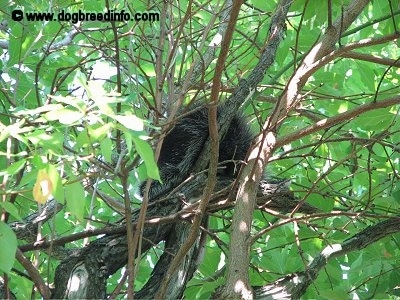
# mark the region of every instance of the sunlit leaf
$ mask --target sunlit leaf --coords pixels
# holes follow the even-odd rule
[[[144,129],[144,124],[143,120],[133,115],[132,116],[128,116],[118,115],[119,116],[115,116],[115,118],[116,120],[127,128],[136,131],[143,131]]]
[[[82,112],[72,110],[64,108],[63,109],[51,111],[45,114],[44,118],[49,121],[53,121],[57,120],[61,123],[66,125],[70,125],[81,121],[84,115]]]

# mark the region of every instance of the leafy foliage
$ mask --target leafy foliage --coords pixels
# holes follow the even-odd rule
[[[50,12],[103,12],[107,10],[134,12],[160,12],[161,19],[153,22],[83,22],[76,25],[67,22],[11,20],[11,12],[16,9],[40,12],[50,11],[46,1],[5,1],[8,5],[0,5],[1,26],[0,39],[8,43],[0,51],[2,73],[0,83],[0,187],[2,220],[0,224],[0,269],[9,280],[8,288],[20,298],[30,297],[34,279],[24,276],[25,267],[14,260],[16,247],[36,241],[18,238],[7,224],[25,219],[47,200],[43,179],[55,200],[65,205],[62,211],[38,227],[36,239],[52,240],[118,222],[124,215],[124,197],[128,198],[133,209],[141,206],[138,191],[140,183],[148,178],[160,180],[152,148],[165,122],[162,117],[191,101],[202,103],[209,97],[215,67],[215,60],[203,71],[196,82],[187,83],[188,74],[197,70],[194,66],[209,55],[217,55],[221,49],[207,46],[216,38],[220,24],[217,19],[222,9],[216,1],[207,2],[179,1],[179,6],[140,1],[125,8],[124,1],[115,1],[109,9],[106,1],[54,1]],[[342,242],[368,226],[399,214],[400,196],[400,144],[399,100],[391,105],[365,111],[303,136],[295,136],[276,149],[266,173],[291,180],[291,189],[299,200],[318,209],[318,213],[281,215],[261,209],[254,213],[249,275],[252,286],[261,286],[307,268],[310,261],[327,246]],[[343,32],[337,49],[342,49],[332,60],[314,71],[297,97],[301,100],[282,121],[277,131],[278,141],[368,104],[395,98],[400,94],[399,41],[400,8],[395,0],[371,2],[347,31]],[[395,233],[367,247],[330,260],[325,269],[306,292],[303,298],[385,298],[398,296],[399,275],[399,234]],[[343,7],[353,1],[334,2],[330,12],[326,1],[299,1],[292,4],[287,20],[287,31],[272,65],[245,110],[255,130],[260,131],[302,60],[323,33],[329,30],[326,11],[335,19],[340,18]],[[228,98],[240,80],[253,70],[269,35],[270,17],[279,1],[252,0],[243,4],[233,37],[222,80],[221,98]],[[231,210],[220,210],[210,217],[208,238],[203,261],[186,288],[185,295],[189,299],[210,297],[218,286],[222,285],[230,237]],[[39,275],[48,283],[52,283],[58,258],[43,249],[30,256]],[[162,244],[143,254],[135,284],[138,291],[144,284],[163,249]],[[65,244],[66,249],[83,247],[91,240],[87,237]],[[122,279],[118,271],[107,283],[111,293]],[[108,200],[95,191],[108,195]],[[183,94],[175,95],[180,87]]]

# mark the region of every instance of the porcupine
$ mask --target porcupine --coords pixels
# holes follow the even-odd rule
[[[153,181],[149,193],[149,199],[152,200],[171,191],[185,180],[190,174],[209,136],[208,119],[208,111],[207,107],[201,107],[200,109],[196,109],[191,113],[179,119],[171,131],[164,138],[158,161],[158,165],[162,182]],[[227,132],[220,142],[219,147],[219,163],[225,162],[218,172],[218,176],[222,176],[234,178],[240,168],[240,164],[245,158],[253,137],[251,130],[242,112],[238,110],[235,114],[229,125]],[[217,122],[221,126],[221,112],[228,107],[222,104],[218,107],[217,114]],[[141,192],[143,193],[145,184],[144,182],[141,187]]]

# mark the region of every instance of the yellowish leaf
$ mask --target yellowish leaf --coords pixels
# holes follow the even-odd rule
[[[39,170],[36,182],[33,188],[33,196],[35,200],[36,201],[41,204],[45,204],[49,197],[52,193],[53,189],[53,185],[48,175],[44,169],[40,170]]]

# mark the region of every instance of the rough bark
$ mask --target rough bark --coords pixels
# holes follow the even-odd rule
[[[62,261],[56,271],[55,282],[52,298],[67,298],[71,299],[84,298],[106,298],[106,282],[108,277],[127,263],[127,239],[125,233],[108,235],[98,239]],[[392,218],[368,227],[341,243],[329,246],[318,254],[303,272],[290,274],[272,283],[267,283],[263,286],[256,286],[252,287],[255,299],[299,299],[330,259],[350,252],[359,250],[386,236],[400,231],[400,218]],[[149,280],[142,290],[134,295],[139,299],[153,299],[158,290],[159,284],[170,262],[189,231],[190,223],[176,217],[174,223],[155,226],[146,226],[143,243],[143,250],[148,249],[156,243],[162,240],[166,241],[165,251],[156,265]],[[258,192],[257,204],[258,209],[270,209],[283,212],[290,212],[299,204],[288,189],[288,182],[270,183],[262,180]],[[188,281],[192,276],[197,267],[201,243],[200,238],[195,246],[185,258],[174,278],[171,279],[167,294],[169,299],[176,299],[181,297]],[[182,198],[182,193],[177,198],[171,199],[166,203],[150,206],[149,215],[162,216],[178,212],[179,203]],[[215,211],[232,208],[234,204],[226,199],[230,191],[229,188],[215,195],[210,204],[210,211]],[[299,211],[305,213],[317,213],[316,209],[303,203]],[[186,216],[190,216],[196,203],[182,209]],[[222,181],[218,183],[219,188],[230,186],[231,181]],[[195,194],[196,189],[192,185],[188,190]],[[136,212],[132,215],[135,220]],[[3,288],[0,288],[0,292],[4,292]]]
[[[127,239],[126,234],[115,234],[105,236],[94,241],[80,251],[63,260],[57,268],[54,282],[55,288],[51,298],[67,298],[71,299],[82,298],[106,298],[106,279],[127,263]],[[176,252],[187,236],[190,224],[175,219],[176,224],[165,224],[154,226],[146,226],[143,235],[142,253],[161,241],[165,239],[167,248],[159,263],[157,264],[149,281],[142,291],[138,292],[139,298],[153,298],[159,282],[168,267],[167,263],[173,258],[172,254]],[[167,216],[177,213],[182,199],[195,199],[204,186],[204,174],[182,188],[181,193],[176,197],[164,202],[160,202],[150,206],[147,214],[149,218],[157,216]],[[199,251],[200,241],[197,241],[193,249],[187,254],[178,271],[170,282],[168,290],[168,294],[172,299],[181,295],[185,288],[185,283],[190,279],[194,272]],[[297,203],[291,192],[287,190],[287,183],[270,184],[265,182],[260,187],[259,191],[261,206],[266,205],[272,198],[281,200],[276,203],[286,203],[283,210],[287,211],[289,207],[295,207]],[[234,204],[222,201],[228,196],[229,190],[225,189],[224,193],[219,193],[212,199],[211,206],[212,210],[226,209]],[[219,188],[230,186],[233,180],[223,180],[217,183]],[[138,210],[132,216],[133,221],[137,221]],[[194,206],[191,211],[186,211],[186,215],[193,214]],[[223,203],[218,206],[219,200]],[[313,209],[308,206],[307,210]]]
[[[113,274],[127,263],[127,238],[126,234],[117,234],[100,238],[94,241],[77,253],[63,260],[57,268],[55,275],[55,288],[51,297],[58,299],[64,298],[73,299],[81,298],[90,299],[102,299],[106,298],[106,281],[109,276]],[[150,248],[166,238],[171,228],[172,224],[164,224],[157,226],[146,226],[143,234],[144,238],[142,242],[142,251],[146,251]],[[148,217],[165,216],[177,212],[180,206],[177,199],[173,199],[167,202],[154,205],[149,208],[148,213]],[[132,217],[135,222],[138,216],[139,211],[135,211]]]

